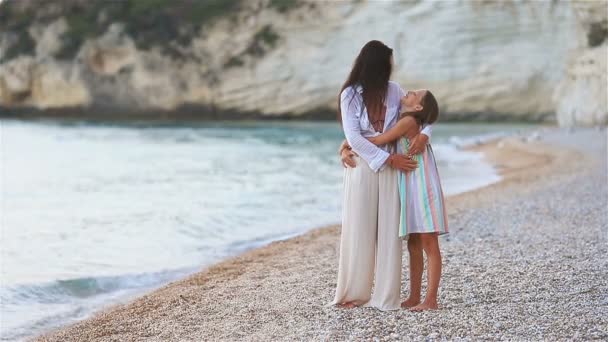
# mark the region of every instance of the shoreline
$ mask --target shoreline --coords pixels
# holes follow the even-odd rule
[[[234,108],[224,108],[220,109],[209,105],[197,104],[185,104],[173,110],[164,110],[159,108],[141,109],[136,109],[109,107],[90,108],[86,107],[61,107],[43,110],[32,107],[20,107],[12,108],[0,106],[0,119],[7,120],[38,121],[50,120],[55,121],[81,121],[118,123],[141,122],[145,123],[182,122],[210,122],[227,121],[231,122],[252,121],[308,121],[337,122],[336,111],[331,107],[320,107],[300,113],[291,112],[277,113],[266,113],[258,111],[247,111]],[[520,124],[553,125],[557,124],[556,118],[550,113],[541,113],[532,117],[515,116],[506,112],[483,112],[457,112],[449,113],[447,117],[442,120],[443,123],[466,123],[475,122],[505,124]]]
[[[310,321],[335,322],[335,314],[346,320],[349,312],[333,309],[321,309],[324,303],[330,301],[335,281],[337,254],[339,247],[339,224],[310,230],[296,237],[275,241],[232,257],[136,298],[129,303],[112,305],[83,320],[46,333],[34,339],[43,341],[66,340],[165,339],[294,339],[318,339],[322,336],[331,339],[343,339],[345,332],[333,326],[322,327],[301,323],[302,319]],[[494,140],[465,149],[483,153],[486,160],[496,167],[501,176],[501,181],[470,191],[447,197],[449,219],[468,210],[485,208],[494,201],[531,194],[544,187],[540,180],[550,175],[554,177],[568,177],[575,172],[575,166],[567,161],[574,159],[592,164],[597,160],[574,150],[554,147],[534,140],[527,142],[521,137],[514,136]],[[456,224],[456,229],[441,243],[458,244],[460,232]],[[407,263],[404,263],[403,277],[407,277]],[[402,292],[407,292],[407,286],[403,281]],[[291,336],[283,335],[289,329]],[[404,249],[404,262],[408,260]],[[386,318],[386,314],[374,314]]]

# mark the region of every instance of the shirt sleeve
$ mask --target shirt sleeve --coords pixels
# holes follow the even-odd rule
[[[429,143],[430,142],[432,131],[432,125],[425,125],[422,130],[421,133],[421,134],[425,134],[429,139]]]
[[[342,92],[340,104],[343,128],[345,136],[353,151],[366,161],[370,167],[374,172],[378,172],[389,156],[389,153],[381,149],[362,136],[359,120],[359,116],[362,106],[362,97],[355,92],[352,88],[347,88]]]

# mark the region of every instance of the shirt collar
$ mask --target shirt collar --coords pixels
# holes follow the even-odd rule
[[[362,94],[363,93],[363,89],[361,85],[359,84],[358,83],[355,87],[355,89],[358,93]]]

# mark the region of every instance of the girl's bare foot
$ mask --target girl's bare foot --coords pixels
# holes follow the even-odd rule
[[[420,303],[420,299],[418,297],[418,299],[410,297],[407,298],[409,299],[407,299],[401,303],[401,307],[404,308],[410,308],[415,306],[419,304]]]
[[[411,311],[417,311],[415,312],[430,310],[437,310],[438,308],[438,306],[436,302],[432,302],[428,303],[426,301],[409,309]]]

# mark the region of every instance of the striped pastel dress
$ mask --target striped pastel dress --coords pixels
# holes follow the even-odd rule
[[[436,162],[431,145],[427,144],[426,149],[421,153],[413,158],[418,161],[418,168],[410,172],[399,172],[398,181],[400,201],[401,201],[399,232],[399,237],[407,237],[408,234],[415,233],[429,233],[436,232],[440,234],[444,234],[448,233],[448,227],[446,210]],[[398,142],[405,153],[409,150],[409,139],[403,137]]]

